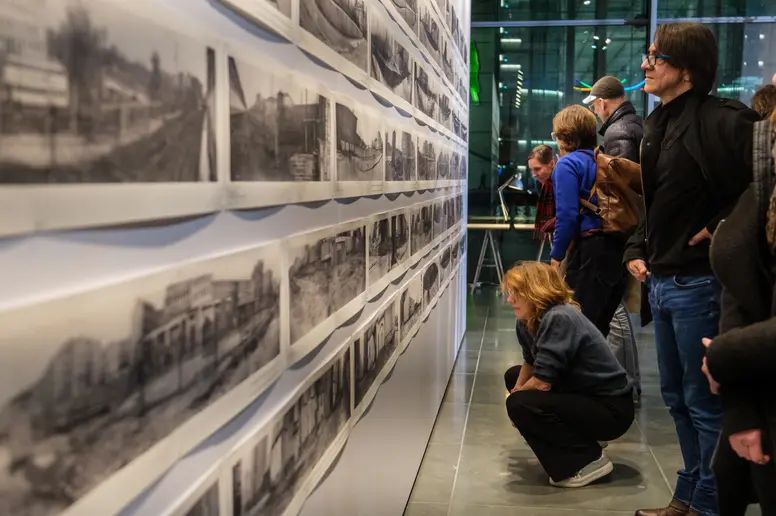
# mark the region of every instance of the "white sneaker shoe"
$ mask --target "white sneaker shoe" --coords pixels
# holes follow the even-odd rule
[[[603,453],[601,458],[589,464],[580,470],[576,475],[558,482],[549,479],[552,486],[566,488],[579,488],[587,486],[593,482],[609,475],[613,470],[613,465],[609,459]]]

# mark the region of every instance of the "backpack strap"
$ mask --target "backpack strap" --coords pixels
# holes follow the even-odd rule
[[[598,216],[601,216],[601,209],[591,202],[597,190],[597,167],[598,169],[597,157],[601,147],[599,146],[594,151],[592,156],[586,153],[593,161],[593,164],[595,168],[593,184],[587,199],[580,197],[579,202],[582,207],[580,209],[580,214],[586,208]]]

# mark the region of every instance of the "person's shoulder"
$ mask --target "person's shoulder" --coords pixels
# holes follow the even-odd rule
[[[741,117],[741,116],[755,120],[759,120],[760,116],[753,110],[745,104],[737,100],[709,95],[704,100],[699,107],[706,117],[716,117],[722,119],[728,119]]]
[[[567,304],[560,304],[550,307],[547,311],[543,319],[543,322],[550,323],[553,321],[565,320],[570,321],[576,320],[583,316],[581,312],[574,306],[566,303]]]

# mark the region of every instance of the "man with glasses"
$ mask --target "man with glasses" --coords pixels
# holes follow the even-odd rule
[[[722,407],[719,398],[712,393],[701,366],[706,352],[701,339],[714,337],[718,331],[721,289],[712,272],[709,259],[710,240],[717,226],[729,213],[752,179],[752,136],[757,114],[739,102],[708,95],[715,81],[718,64],[718,46],[711,31],[698,22],[661,25],[641,65],[646,75],[645,91],[659,98],[662,102],[645,121],[641,160],[646,216],[626,247],[624,260],[630,273],[649,287],[649,312],[642,313],[643,324],[653,319],[662,396],[675,423],[684,464],[679,474],[673,500],[667,508],[639,510],[636,516],[718,516],[717,492],[711,464],[712,456],[722,429]]]
[[[637,163],[639,162],[639,148],[643,134],[643,122],[632,103],[626,100],[624,87],[621,81],[612,76],[604,76],[593,85],[589,96],[582,100],[597,116],[603,124],[598,132],[604,139],[602,153],[615,157],[628,159]]]

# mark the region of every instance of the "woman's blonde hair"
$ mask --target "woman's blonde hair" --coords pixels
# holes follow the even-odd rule
[[[553,119],[553,131],[560,147],[561,145],[566,152],[571,152],[584,149],[591,150],[597,146],[597,124],[595,115],[588,109],[578,105],[571,105],[558,112]]]
[[[501,286],[504,296],[520,297],[532,304],[534,309],[527,322],[528,329],[535,334],[545,313],[554,306],[564,304],[570,304],[579,309],[579,304],[573,300],[573,291],[568,287],[558,271],[549,265],[541,262],[521,262],[505,273]]]

